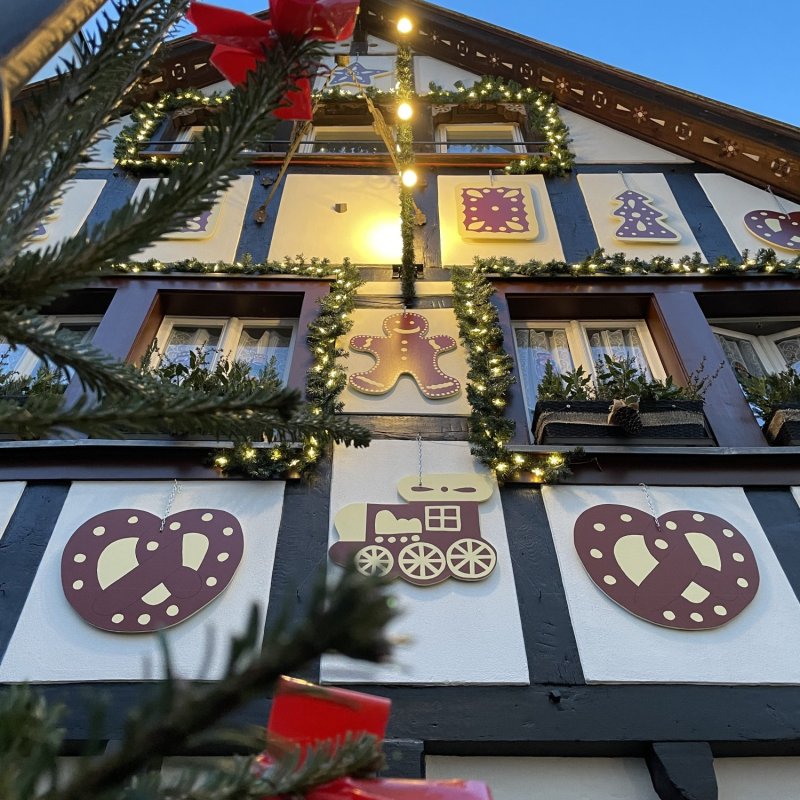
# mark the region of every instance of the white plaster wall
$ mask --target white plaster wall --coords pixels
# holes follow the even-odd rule
[[[400,230],[399,181],[392,175],[294,174],[286,178],[269,253],[269,260],[298,256],[328,258],[336,264],[349,257],[356,265],[388,265],[400,263],[402,248]],[[347,203],[347,211],[341,214],[333,209],[336,203]]]
[[[397,82],[395,71],[396,63],[396,56],[392,54],[376,55],[371,54],[364,56],[354,56],[350,58],[349,68],[353,70],[357,78],[361,79],[361,85],[383,91],[393,90]],[[359,88],[345,69],[338,68],[338,72],[328,84],[329,88],[337,88],[343,91],[355,94],[359,93]],[[314,90],[321,90],[325,85],[328,75],[328,71],[337,69],[335,58],[324,58],[321,62],[322,74],[317,77],[314,84]],[[371,72],[375,70],[380,71],[372,74],[360,73],[356,64]],[[344,76],[345,83],[340,83],[342,76]]]
[[[26,484],[25,482],[2,482],[0,485],[0,540],[15,510]]]
[[[172,482],[107,482],[73,483],[39,567],[26,602],[0,668],[0,681],[21,682],[121,681],[159,678],[163,670],[157,634],[115,634],[89,626],[69,605],[62,590],[60,568],[62,550],[77,527],[95,514],[121,507],[138,508],[162,516],[173,486]],[[206,607],[182,623],[163,632],[169,646],[175,672],[185,678],[217,679],[224,673],[230,637],[243,631],[252,605],[259,603],[262,623],[265,617],[283,501],[284,482],[232,482],[184,481],[172,505],[172,513],[196,507],[224,509],[236,515],[242,526],[245,542],[244,555],[235,575],[225,590]]]
[[[461,389],[455,397],[436,400],[426,398],[420,391],[415,380],[410,375],[402,375],[391,392],[381,395],[368,395],[357,391],[348,384],[341,396],[345,412],[375,414],[469,415],[470,408],[466,395],[466,388],[468,367],[464,348],[458,337],[458,326],[453,309],[419,309],[420,313],[428,319],[429,327],[428,336],[439,334],[451,335],[458,344],[455,350],[440,355],[438,362],[443,371],[460,381]],[[349,350],[349,342],[352,336],[363,334],[383,336],[382,322],[391,313],[396,313],[396,309],[386,308],[382,309],[356,309],[352,315],[354,325],[350,332],[336,344],[350,354],[339,363],[349,375],[369,369],[375,364],[375,358],[366,353]]]
[[[321,667],[321,681],[329,683],[449,684],[528,684],[528,672],[514,579],[499,492],[495,489],[492,497],[481,505],[481,534],[497,549],[497,561],[493,573],[483,581],[469,583],[449,579],[435,586],[419,587],[398,579],[391,584],[391,594],[397,599],[402,615],[390,625],[388,634],[409,637],[409,641],[396,648],[393,662],[379,665],[353,661],[334,655],[323,656]],[[330,545],[339,540],[332,523],[336,513],[350,503],[370,502],[401,503],[396,487],[400,478],[417,473],[418,455],[416,441],[374,440],[367,450],[337,446],[334,451],[331,497]],[[442,473],[486,473],[469,454],[469,444],[460,442],[423,442],[423,471]],[[340,570],[329,562],[330,572]]]
[[[470,86],[480,80],[480,76],[457,67],[450,65],[428,56],[414,56],[414,67],[416,91],[421,94],[427,94],[430,90],[428,85],[432,82],[445,89],[453,89],[456,81],[460,81],[466,86]]]
[[[690,632],[664,628],[639,619],[609,599],[589,578],[574,548],[574,524],[579,515],[589,507],[604,503],[629,505],[651,514],[645,493],[637,487],[544,486],[542,491],[566,592],[566,596],[586,681],[594,683],[796,684],[800,683],[800,605],[782,568],[741,488],[671,487],[647,487],[658,515],[674,510],[687,509],[719,515],[729,521],[744,534],[755,555],[760,573],[760,586],[753,601],[734,620],[714,630]]]
[[[44,237],[31,242],[23,250],[32,251],[54,247],[64,240],[75,236],[83,225],[95,204],[106,183],[104,179],[72,180],[66,184],[62,200],[54,208],[54,214],[48,219],[43,220],[48,234]]]
[[[714,768],[717,779],[719,800],[796,800],[800,793],[800,757],[751,757],[749,758],[719,758],[714,760]]]
[[[584,196],[596,235],[600,246],[610,253],[623,252],[628,256],[650,259],[658,255],[671,256],[674,260],[686,255],[690,256],[701,249],[680,209],[664,175],[660,173],[627,173],[624,180],[618,173],[608,174],[578,174],[578,181]],[[665,223],[681,235],[680,241],[675,244],[618,241],[613,235],[623,220],[612,216],[612,212],[620,205],[613,199],[627,188],[645,194],[651,198],[655,207],[666,214]]]
[[[201,88],[200,91],[204,96],[210,96],[214,94],[226,94],[232,89],[232,85],[228,80],[223,80]]]
[[[560,107],[559,112],[562,120],[568,127],[571,140],[570,148],[575,154],[577,164],[601,164],[692,163],[690,160],[624,133],[615,130],[595,121]]]
[[[498,175],[493,179],[487,175],[465,175],[449,176],[439,175],[438,180],[438,204],[443,266],[462,265],[471,265],[475,257],[507,256],[522,262],[535,258],[547,261],[553,259],[562,261],[564,257],[544,179],[542,175]],[[533,196],[539,232],[535,240],[500,240],[478,241],[461,239],[458,228],[458,210],[457,186],[467,183],[476,187],[501,186],[525,186],[529,188]]]
[[[479,780],[487,783],[495,800],[658,800],[644,760],[631,758],[515,757],[476,757],[426,756],[426,778],[431,779],[450,779]]]
[[[780,206],[769,192],[753,186],[730,176],[714,173],[695,175],[738,250],[749,249],[753,255],[758,249],[771,247],[768,243],[752,235],[745,226],[743,219],[747,212],[760,209],[780,211]],[[787,212],[800,212],[800,205],[777,196]],[[798,254],[784,249],[775,248],[778,257],[790,260]]]
[[[225,191],[217,201],[214,212],[219,215],[211,236],[200,234],[196,238],[165,239],[158,241],[136,254],[136,260],[156,259],[166,262],[178,261],[193,257],[205,262],[225,261],[230,262],[234,260],[250,194],[255,179],[252,175],[236,177],[229,189]],[[138,200],[148,190],[155,188],[160,179],[156,178],[140,179],[131,199]]]
[[[131,123],[131,116],[127,115],[108,125],[93,146],[88,150],[89,161],[82,165],[82,169],[112,169],[116,162],[113,155],[115,144],[115,139],[124,127]]]

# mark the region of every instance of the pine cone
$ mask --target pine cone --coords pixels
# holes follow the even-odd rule
[[[642,427],[642,422],[641,417],[638,411],[630,406],[626,405],[616,411],[611,418],[611,423],[619,426],[626,434],[633,435],[640,434]]]

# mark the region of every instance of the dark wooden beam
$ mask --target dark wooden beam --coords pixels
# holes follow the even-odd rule
[[[655,791],[662,800],[718,800],[717,782],[713,766],[713,755],[709,744],[705,742],[654,742],[645,757]]]

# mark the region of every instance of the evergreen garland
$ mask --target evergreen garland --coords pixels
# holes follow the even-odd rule
[[[212,108],[220,106],[229,99],[229,94],[206,96],[200,90],[189,89],[174,93],[164,93],[154,102],[144,102],[132,112],[133,122],[122,129],[115,139],[114,156],[120,166],[133,173],[158,171],[166,172],[184,163],[184,159],[177,157],[167,158],[154,156],[141,158],[140,149],[147,146],[166,115],[174,111],[186,108]]]
[[[778,275],[792,277],[800,277],[800,255],[791,260],[778,259],[774,249],[759,249],[753,257],[747,249],[743,251],[740,259],[719,257],[710,263],[704,262],[699,252],[674,260],[667,256],[657,256],[649,261],[636,258],[630,258],[623,253],[608,254],[601,248],[580,262],[571,264],[564,261],[554,261],[545,262],[534,260],[521,264],[508,257],[474,258],[474,269],[479,272],[532,278],[547,277],[579,277],[652,275],[720,277],[729,278],[745,278],[757,275]]]
[[[320,301],[320,310],[315,320],[309,325],[307,341],[314,363],[307,373],[306,386],[306,397],[312,416],[329,417],[340,411],[342,404],[337,400],[347,383],[346,371],[337,365],[337,359],[346,355],[344,350],[336,346],[337,339],[347,333],[352,326],[351,316],[358,287],[363,283],[357,268],[346,260],[341,266],[328,268],[326,262],[313,262],[308,265],[296,262],[286,262],[283,267],[291,271],[324,269],[325,273],[333,276],[330,293]],[[252,442],[239,442],[231,449],[217,450],[213,457],[213,462],[223,475],[238,475],[253,479],[296,478],[312,470],[331,438],[324,430],[305,436],[301,442],[290,442],[280,438],[267,446],[254,446]],[[355,440],[356,445],[364,445],[367,441]]]
[[[446,90],[434,83],[429,84],[430,92],[421,99],[438,104],[475,104],[489,102],[522,103],[525,107],[531,131],[541,132],[547,140],[550,153],[546,156],[529,156],[520,160],[515,160],[505,167],[506,172],[516,174],[538,173],[554,176],[563,175],[571,169],[574,163],[574,155],[568,147],[570,141],[568,128],[560,118],[558,107],[550,96],[534,88],[521,86],[515,82],[489,76],[485,76],[471,86],[466,86],[460,81],[455,81],[455,90]]]
[[[452,271],[454,307],[461,339],[467,350],[468,374],[467,396],[471,407],[469,426],[471,453],[496,473],[499,480],[529,472],[535,482],[547,483],[556,482],[571,474],[570,465],[581,455],[581,450],[543,455],[514,452],[507,446],[515,431],[515,423],[504,415],[509,391],[515,379],[513,375],[513,359],[503,348],[503,335],[497,311],[491,300],[495,290],[490,280],[477,268],[456,267]]]
[[[402,296],[405,303],[410,304],[416,296],[415,285],[416,274],[414,241],[415,233],[415,207],[412,188],[404,187],[401,182],[400,191],[402,252],[401,267]],[[413,57],[411,49],[406,43],[398,46],[396,61],[397,90],[396,95],[398,104],[404,102],[412,103],[414,96]],[[414,166],[413,129],[411,120],[396,120],[398,160],[401,171]]]

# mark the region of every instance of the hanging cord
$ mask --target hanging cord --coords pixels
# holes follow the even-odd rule
[[[422,452],[422,440],[421,435],[418,431],[416,437],[418,452],[418,479],[419,481],[418,486],[422,486],[423,463]]]
[[[163,532],[166,521],[170,514],[175,499],[177,495],[182,490],[177,479],[175,479],[172,486],[161,521],[160,528],[160,532]]]
[[[787,215],[790,213],[781,200],[774,194],[770,185],[769,184],[766,188],[781,213]]]
[[[618,171],[618,174],[623,184],[626,191],[630,191],[630,186],[627,179],[626,175],[621,171]]]
[[[313,126],[313,120],[323,96],[324,92],[327,88],[335,70],[331,70],[319,94],[312,107],[311,114],[311,119],[305,121],[300,125],[296,126],[291,142],[279,171],[264,202],[254,213],[254,221],[258,224],[263,224],[266,220],[266,211],[276,192],[291,162],[301,143],[310,132]]]
[[[660,531],[661,527],[660,523],[655,507],[654,503],[647,486],[645,483],[640,483],[639,485],[644,493],[647,500],[650,511],[655,523],[657,529]]]

